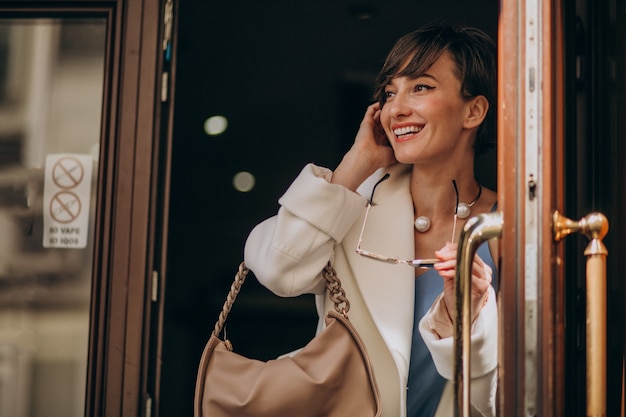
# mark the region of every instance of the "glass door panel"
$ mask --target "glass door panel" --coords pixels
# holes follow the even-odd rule
[[[103,96],[106,19],[64,19],[0,19],[0,417],[71,417],[84,415],[88,348],[93,245],[93,230]]]

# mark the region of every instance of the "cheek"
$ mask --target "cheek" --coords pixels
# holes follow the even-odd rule
[[[454,123],[456,119],[460,121],[465,113],[465,104],[461,101],[440,99],[432,102],[431,108],[437,110],[432,114],[435,116],[445,118],[450,120],[450,123]]]

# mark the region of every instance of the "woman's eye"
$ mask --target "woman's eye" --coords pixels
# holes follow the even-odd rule
[[[384,94],[385,98],[388,98],[393,97],[393,96],[395,93],[391,91],[385,91]]]
[[[419,84],[415,86],[414,89],[417,92],[423,92],[432,89],[432,87],[428,85],[423,84]]]

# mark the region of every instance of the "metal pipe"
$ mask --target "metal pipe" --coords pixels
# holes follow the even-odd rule
[[[471,315],[471,276],[473,259],[480,244],[490,239],[500,237],[502,232],[503,220],[502,213],[498,212],[479,214],[467,221],[460,235],[457,253],[457,260],[455,272],[455,288],[456,310],[454,325],[454,380],[455,416],[470,417],[470,345]]]
[[[608,252],[602,241],[608,230],[608,220],[602,213],[591,213],[576,222],[562,216],[556,210],[553,214],[553,228],[554,240],[558,242],[564,237],[573,232],[579,232],[585,234],[590,240],[584,252],[587,258],[586,265],[586,377],[587,417],[606,417],[606,368],[607,364],[606,353],[606,300],[607,296],[606,279],[606,257]]]

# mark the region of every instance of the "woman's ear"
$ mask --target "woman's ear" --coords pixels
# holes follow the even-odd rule
[[[468,112],[465,119],[464,123],[464,127],[470,129],[478,127],[482,123],[486,116],[489,108],[489,104],[487,100],[484,96],[480,95],[471,99],[468,104]]]

